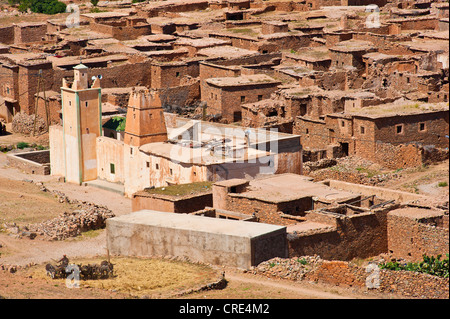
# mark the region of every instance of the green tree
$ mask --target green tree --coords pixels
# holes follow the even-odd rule
[[[91,2],[93,6],[97,6],[97,5],[99,1],[100,0],[90,0],[90,2]]]
[[[50,15],[65,12],[66,8],[66,4],[57,0],[17,0],[20,2],[19,7],[19,11],[24,12],[29,9],[33,12],[37,13],[50,14]],[[8,0],[11,1],[18,1],[16,0]]]

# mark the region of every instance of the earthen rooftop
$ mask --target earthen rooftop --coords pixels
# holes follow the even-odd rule
[[[294,174],[278,174],[267,177],[255,179],[251,181],[245,192],[236,194],[236,196],[256,199],[267,202],[279,203],[294,200],[305,197],[313,197],[327,202],[340,201],[354,198],[360,195],[349,192],[338,190],[321,183],[312,182],[312,178],[306,176]]]
[[[216,86],[223,87],[246,86],[250,85],[263,84],[276,84],[280,82],[264,74],[254,74],[256,75],[251,75],[235,77],[231,77],[213,78],[206,80],[207,82]]]
[[[407,101],[403,102],[397,103],[396,102],[388,104],[366,107],[345,112],[345,113],[355,115],[362,116],[375,119],[378,118],[389,117],[399,115],[404,115],[419,114],[430,113],[438,111],[448,111],[449,109],[448,103],[419,103],[415,101]]]

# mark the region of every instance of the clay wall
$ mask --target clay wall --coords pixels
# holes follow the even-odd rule
[[[414,18],[401,20],[399,19],[394,20],[393,22],[400,25],[402,31],[409,30],[438,30],[439,27],[438,22],[439,24],[439,19],[435,17],[425,17],[423,18]]]
[[[274,23],[269,21],[267,22],[262,22],[262,31],[261,29],[262,34],[270,34],[282,32],[288,32],[289,30],[288,24],[286,23]]]
[[[112,138],[102,136],[97,138],[96,142],[97,162],[97,168],[98,178],[109,181],[115,183],[124,183],[125,178],[124,167],[124,151],[123,142]]]

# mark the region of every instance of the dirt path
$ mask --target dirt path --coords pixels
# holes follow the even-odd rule
[[[304,296],[304,298],[313,299],[350,299],[355,298],[356,295],[350,294],[347,292],[345,293],[349,295],[344,295],[335,288],[335,292],[331,292],[327,290],[323,287],[317,288],[306,287],[312,284],[302,283],[285,282],[278,280],[273,280],[266,278],[262,278],[249,275],[241,274],[235,272],[233,273],[227,273],[226,276],[227,280],[235,282],[239,282],[247,284],[259,285],[263,285],[269,289],[278,290],[285,290],[291,293],[295,293],[296,297]]]
[[[63,254],[74,257],[104,255],[106,254],[106,230],[99,230],[96,237],[90,238],[65,240],[61,242],[51,242],[37,239],[31,240],[25,238],[19,239],[4,234],[0,234],[0,243],[3,247],[2,249],[3,253],[0,257],[0,264],[6,264],[25,265],[31,263],[37,264],[49,261],[52,259],[60,259]],[[89,186],[82,186],[59,182],[57,177],[40,175],[31,175],[23,173],[16,169],[7,166],[6,154],[0,153],[0,178],[18,181],[27,180],[43,182],[47,189],[52,190],[57,190],[62,192],[71,199],[90,202],[108,207],[116,216],[131,213],[131,200],[119,194],[96,188]],[[20,190],[14,189],[7,192],[20,193]]]

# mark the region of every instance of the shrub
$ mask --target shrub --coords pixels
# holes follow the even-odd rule
[[[17,143],[16,147],[19,149],[23,149],[29,147],[29,144],[25,142],[21,142]]]
[[[448,186],[448,183],[446,182],[439,182],[438,185],[440,187],[444,187]]]
[[[423,261],[416,263],[401,263],[394,261],[378,264],[381,269],[395,270],[394,271],[402,270],[411,271],[422,273],[425,273],[436,276],[445,278],[449,278],[449,254],[446,254],[446,259],[440,260],[443,255],[431,256],[423,255]]]

